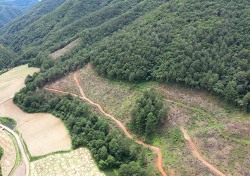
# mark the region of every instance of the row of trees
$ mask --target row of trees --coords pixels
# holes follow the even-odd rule
[[[132,110],[132,119],[130,125],[131,130],[135,132],[140,135],[144,135],[148,137],[152,136],[159,128],[164,123],[167,116],[167,108],[164,106],[162,97],[153,89],[149,89],[144,92],[142,96],[138,99],[137,100],[135,105],[133,109]]]

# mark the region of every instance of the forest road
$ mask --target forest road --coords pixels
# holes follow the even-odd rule
[[[183,134],[186,141],[187,141],[193,155],[195,157],[213,173],[216,175],[221,176],[227,176],[224,174],[209,163],[202,157],[197,149],[196,145],[195,144],[190,137],[187,131],[181,126],[180,128]]]
[[[79,90],[81,95],[79,98],[98,108],[101,113],[115,122],[123,131],[128,138],[133,139],[133,138],[132,134],[128,131],[124,124],[118,120],[113,116],[105,112],[101,106],[97,103],[94,102],[88,98],[86,96],[78,80],[77,76],[77,72],[75,72],[74,75],[74,80]],[[138,139],[136,139],[135,142],[148,148],[155,153],[156,153],[157,157],[157,161],[156,164],[158,169],[162,175],[163,176],[167,176],[167,174],[164,169],[163,167],[162,154],[161,149],[158,147],[147,144],[142,141]],[[76,97],[78,97],[77,95],[72,93],[66,92],[60,90],[48,88],[45,87],[45,89],[54,92],[64,94],[70,94]]]

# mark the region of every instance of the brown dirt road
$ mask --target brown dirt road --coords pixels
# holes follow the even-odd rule
[[[190,137],[187,131],[181,126],[180,128],[183,134],[186,141],[187,141],[190,148],[194,157],[196,157],[200,162],[201,160],[202,164],[206,166],[210,171],[216,175],[221,176],[227,176],[224,174],[216,168],[209,163],[202,157],[197,149],[196,145],[195,144]]]
[[[97,107],[101,113],[115,122],[123,131],[128,138],[132,139],[133,137],[131,133],[126,129],[125,125],[118,120],[113,116],[105,112],[101,106],[97,103],[93,102],[93,101],[86,97],[85,93],[83,91],[82,87],[81,87],[77,78],[77,72],[75,72],[74,75],[74,80],[81,94],[81,97],[78,97],[86,101],[90,104]],[[157,154],[157,167],[160,172],[162,175],[163,176],[167,176],[167,173],[164,171],[163,166],[161,149],[158,147],[147,144],[143,142],[138,139],[136,139],[135,142],[148,148]],[[60,90],[48,88],[45,87],[45,89],[50,90],[50,91],[65,94],[70,94],[76,97],[78,95],[67,92],[65,92]]]

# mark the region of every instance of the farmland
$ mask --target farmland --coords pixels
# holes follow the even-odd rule
[[[76,176],[104,176],[105,174],[99,171],[88,149],[84,148],[80,148],[73,151],[66,153],[61,153],[52,155],[33,162],[31,162],[31,170],[32,176],[42,176],[46,175],[61,176],[75,175]]]
[[[36,68],[30,68],[26,65],[15,68],[1,75],[0,76],[0,90],[1,88],[0,102],[2,102],[0,105],[0,116],[9,117],[13,119],[17,122],[17,129],[21,134],[27,146],[29,151],[32,156],[39,156],[58,151],[71,149],[71,142],[70,137],[62,122],[57,118],[49,114],[45,114],[41,113],[37,114],[29,114],[23,111],[13,103],[12,98],[16,92],[20,90],[24,85],[24,81],[26,76],[40,70]]]

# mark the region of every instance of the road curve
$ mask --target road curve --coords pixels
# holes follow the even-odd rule
[[[183,134],[186,141],[187,141],[190,148],[194,157],[196,157],[200,162],[201,160],[202,164],[206,166],[210,171],[216,175],[221,176],[227,176],[224,174],[216,168],[209,163],[202,157],[197,149],[196,145],[195,144],[190,137],[187,131],[181,126],[180,128]]]
[[[15,138],[17,142],[19,148],[24,162],[26,167],[25,168],[25,172],[26,174],[24,175],[29,176],[29,162],[28,158],[26,154],[23,146],[19,136],[12,130],[9,128],[1,124],[0,123],[0,127],[12,134]]]
[[[133,137],[131,133],[126,129],[125,125],[118,120],[113,116],[105,112],[101,106],[97,103],[94,102],[88,98],[86,96],[77,78],[77,74],[75,71],[74,76],[74,80],[80,92],[81,96],[79,98],[86,101],[90,104],[97,107],[101,113],[115,122],[123,131],[128,138],[132,139]],[[164,171],[163,166],[161,149],[158,147],[147,144],[143,142],[138,139],[136,139],[135,142],[148,148],[157,154],[157,160],[156,164],[158,169],[162,175],[163,176],[167,176],[167,173]],[[48,88],[45,87],[46,90],[51,90],[49,91],[65,94],[70,94],[76,97],[78,97],[77,95],[72,93],[66,92],[60,90]]]

